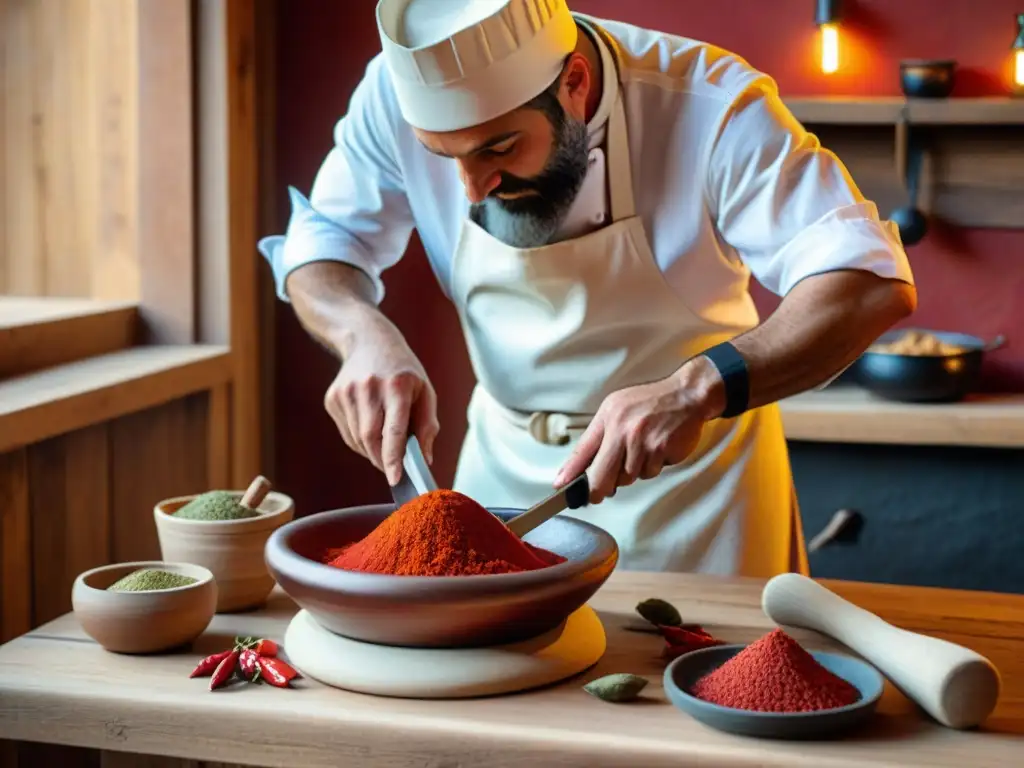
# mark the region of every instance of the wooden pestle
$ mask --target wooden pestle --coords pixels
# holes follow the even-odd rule
[[[1000,678],[997,670],[989,660],[973,651],[953,643],[895,627],[877,616],[853,604],[809,578],[795,573],[784,573],[769,580],[762,593],[762,609],[776,624],[813,629],[842,643],[874,666],[900,690],[937,721],[948,727],[959,729],[971,728],[981,723],[994,710],[1000,691]]]
[[[240,501],[240,505],[249,509],[253,510],[257,509],[271,489],[271,483],[263,476],[261,475],[256,477],[248,487]]]

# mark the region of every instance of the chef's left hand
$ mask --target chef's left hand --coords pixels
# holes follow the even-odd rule
[[[587,470],[591,491],[591,504],[615,495],[617,488],[630,485],[638,479],[654,479],[664,468],[684,461],[698,445],[705,421],[713,417],[719,396],[697,381],[702,377],[707,382],[704,369],[693,371],[689,363],[671,376],[656,382],[626,388],[612,393],[603,402],[566,463],[561,468],[553,484],[558,487]]]

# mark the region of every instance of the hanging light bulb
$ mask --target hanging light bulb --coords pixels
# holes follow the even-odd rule
[[[819,28],[821,37],[821,59],[820,63],[821,71],[825,74],[833,74],[839,69],[839,27],[838,23],[839,11],[839,0],[816,0],[816,7],[815,22]]]
[[[1012,47],[1014,57],[1013,64],[1013,89],[1016,94],[1020,95],[1024,95],[1024,13],[1017,15],[1016,19],[1018,28],[1016,37],[1011,47]]]

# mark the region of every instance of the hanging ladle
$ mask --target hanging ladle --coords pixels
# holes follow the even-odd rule
[[[901,164],[910,203],[906,206],[898,208],[891,213],[890,220],[897,225],[903,245],[907,247],[919,243],[926,235],[928,228],[928,222],[922,211],[917,207],[920,178],[925,155],[925,149],[915,131],[912,130],[905,112],[897,124],[897,153],[903,157]]]

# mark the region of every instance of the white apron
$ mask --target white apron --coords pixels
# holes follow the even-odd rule
[[[621,86],[606,135],[612,224],[582,237],[533,249],[513,249],[466,218],[452,261],[453,296],[478,382],[468,409],[468,428],[453,486],[489,507],[527,508],[551,493],[554,476],[605,397],[616,390],[661,379],[704,350],[736,334],[696,317],[664,280],[635,209]],[[780,411],[773,405],[706,424],[699,446],[685,462],[664,469],[655,479],[637,481],[599,504],[562,513],[590,521],[609,532],[618,541],[621,569],[687,572],[767,577],[790,570],[807,571]]]

